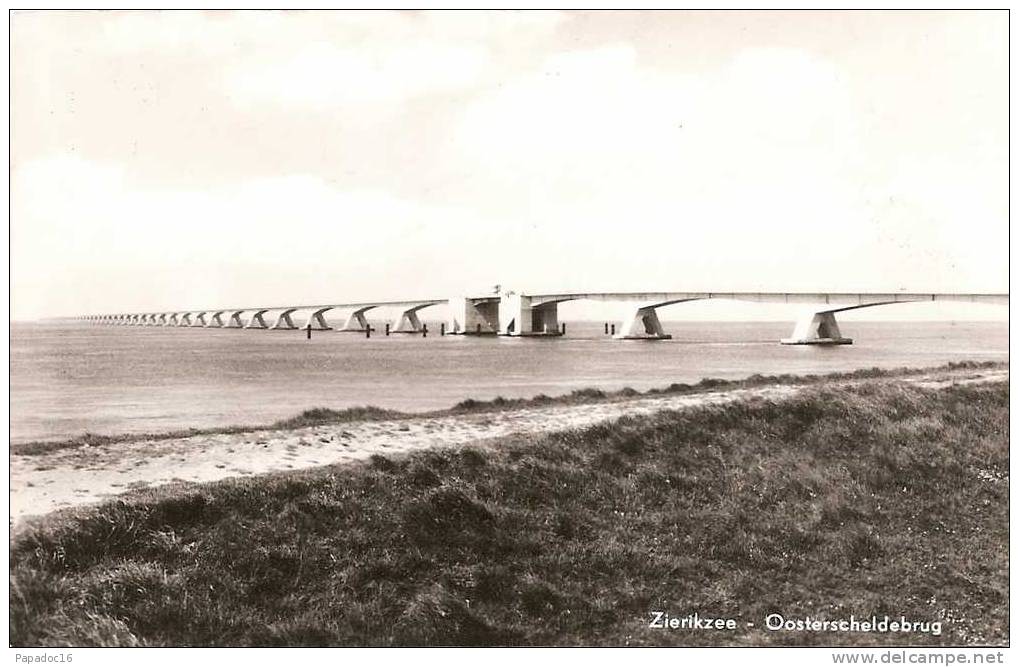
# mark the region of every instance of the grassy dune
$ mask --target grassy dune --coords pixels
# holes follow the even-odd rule
[[[509,438],[494,447],[439,450],[349,466],[144,491],[102,506],[57,514],[19,530],[11,546],[10,634],[12,645],[307,645],[942,644],[1006,643],[1008,639],[1008,387],[1004,382],[933,390],[876,380],[848,389],[819,384],[810,392],[779,402],[750,402],[656,414],[543,437]],[[942,636],[768,633],[760,628],[766,614],[834,618],[885,614],[945,624]],[[737,631],[660,630],[647,628],[651,610],[740,618]]]

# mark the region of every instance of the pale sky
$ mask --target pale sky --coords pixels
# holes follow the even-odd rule
[[[12,19],[12,307],[14,319],[94,313],[450,296],[487,290],[496,283],[526,292],[621,290],[762,291],[1008,291],[1008,12],[517,12],[468,13],[296,12],[17,12]]]

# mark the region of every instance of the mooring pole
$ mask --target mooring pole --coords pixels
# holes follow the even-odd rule
[[[615,335],[615,324],[612,324],[611,327],[611,335]]]
[[[445,322],[441,322],[443,323],[440,323],[440,336],[444,336],[445,334]]]
[[[564,322],[562,323],[561,324],[561,335],[565,336],[566,332],[566,323]]]
[[[388,323],[386,323],[385,328],[385,335],[388,336],[390,335],[390,324]]]
[[[371,336],[371,332],[372,328],[370,324],[367,324],[365,330],[366,334],[366,338],[370,338]]]
[[[427,337],[428,331],[427,324],[422,324],[422,335],[423,337]]]
[[[306,334],[307,340],[311,340],[311,331],[312,333],[311,323],[309,322],[306,326]]]
[[[604,331],[605,335],[608,335],[609,333],[609,323],[606,322],[604,326]]]

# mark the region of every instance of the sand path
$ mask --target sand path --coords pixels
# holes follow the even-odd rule
[[[98,502],[132,489],[178,481],[200,482],[362,460],[374,454],[392,454],[442,446],[452,446],[519,433],[543,433],[592,425],[626,415],[644,415],[664,410],[725,403],[746,399],[780,399],[808,389],[810,385],[777,385],[757,388],[726,390],[684,395],[639,397],[630,400],[580,405],[539,407],[478,414],[325,425],[287,430],[257,430],[241,433],[196,436],[161,440],[140,440],[107,445],[66,449],[38,455],[12,455],[10,461],[12,524],[28,516],[45,514],[58,509]],[[970,370],[905,378],[901,380],[928,387],[1009,379],[1007,370],[974,371]]]

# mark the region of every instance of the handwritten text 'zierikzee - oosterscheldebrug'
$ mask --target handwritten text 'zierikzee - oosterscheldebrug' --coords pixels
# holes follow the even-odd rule
[[[860,617],[852,615],[847,618],[837,619],[816,618],[808,616],[800,618],[788,618],[778,613],[767,614],[762,624],[730,618],[703,616],[697,612],[680,616],[661,611],[651,611],[648,627],[654,629],[679,630],[735,630],[741,626],[747,628],[762,627],[771,632],[890,633],[941,635],[942,625],[940,621],[912,621],[903,617],[876,616]]]

